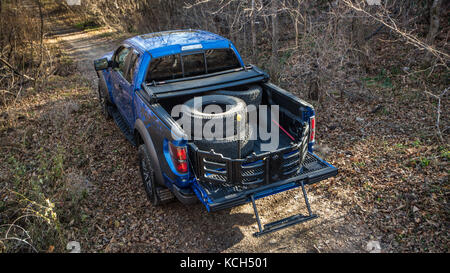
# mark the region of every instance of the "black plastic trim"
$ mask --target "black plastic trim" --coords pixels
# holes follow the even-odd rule
[[[156,182],[160,185],[165,185],[163,176],[162,171],[160,167],[158,156],[155,149],[153,142],[142,120],[138,119],[137,119],[135,124],[135,128],[139,133],[150,154],[150,158],[155,174]]]
[[[274,188],[285,185],[290,183],[295,182],[296,186],[300,186],[303,180],[304,185],[310,185],[326,179],[337,175],[338,169],[331,167],[327,167],[310,173],[297,176],[254,189],[245,190],[239,193],[236,193],[234,197],[226,196],[214,200],[215,203],[209,204],[211,211],[216,211],[244,204],[250,202],[250,196],[264,191],[271,188]]]
[[[196,203],[199,201],[197,196],[193,191],[192,189],[188,188],[181,189],[174,184],[172,186],[172,191],[177,199],[182,203],[188,205]]]

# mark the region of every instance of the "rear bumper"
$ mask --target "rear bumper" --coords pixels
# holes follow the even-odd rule
[[[173,193],[180,202],[186,205],[194,204],[194,203],[198,202],[198,199],[195,193],[189,188],[184,189],[177,187],[174,183],[172,186],[172,191]]]
[[[334,176],[338,174],[338,169],[331,165],[314,154],[308,153],[304,162],[302,170],[300,174],[289,178],[254,188],[242,190],[237,189],[234,187],[224,187],[213,185],[201,185],[197,184],[194,189],[201,200],[209,211],[216,211],[241,205],[246,203],[251,202],[251,195],[255,200],[257,199],[278,193],[301,186],[302,181],[304,185],[310,185]]]

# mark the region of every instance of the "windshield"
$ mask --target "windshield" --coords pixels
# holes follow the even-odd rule
[[[178,54],[165,56],[153,59],[148,70],[146,80],[147,82],[171,80],[185,77],[189,77],[206,74],[218,72],[241,67],[241,64],[232,49],[213,49],[189,54]]]

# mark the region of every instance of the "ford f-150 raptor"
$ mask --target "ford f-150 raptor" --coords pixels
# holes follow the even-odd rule
[[[200,200],[208,211],[215,211],[252,202],[259,231],[253,235],[258,236],[316,218],[311,210],[305,187],[336,175],[337,169],[313,153],[315,138],[315,112],[311,105],[270,82],[268,74],[255,66],[245,64],[232,42],[218,35],[204,31],[191,29],[144,34],[125,40],[116,50],[93,62],[99,78],[98,93],[102,112],[106,118],[112,118],[131,144],[138,149],[140,170],[145,190],[152,205],[159,205],[175,199],[187,205]],[[297,187],[302,189],[308,214],[298,214],[265,225],[261,224],[255,200]],[[191,137],[197,132],[207,126],[207,122],[220,117],[227,117],[231,122],[222,127],[216,125],[215,132],[228,132],[225,137],[203,138]],[[262,120],[270,124],[271,131],[276,131],[277,145],[269,149],[262,147],[268,143],[258,128],[262,126]],[[221,113],[205,111],[209,104],[219,105],[225,110]],[[185,126],[179,122],[184,118],[201,127]],[[172,111],[178,105],[182,105],[181,116],[173,116]],[[277,112],[261,111],[273,107]],[[199,98],[203,99],[200,104],[194,102]],[[251,124],[251,116],[256,117]]]

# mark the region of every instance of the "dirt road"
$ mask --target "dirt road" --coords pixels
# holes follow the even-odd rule
[[[356,252],[363,251],[368,241],[378,237],[356,217],[351,215],[351,207],[343,205],[340,201],[332,201],[316,192],[320,185],[308,187],[312,209],[321,217],[316,220],[258,238],[251,236],[257,227],[251,204],[209,214],[200,203],[190,206],[185,206],[178,202],[155,208],[147,200],[138,172],[136,150],[124,138],[113,122],[98,118],[86,126],[97,128],[94,139],[89,140],[98,143],[98,150],[93,150],[87,155],[89,163],[84,172],[92,186],[83,209],[86,220],[85,238],[77,238],[76,232],[71,239],[81,241],[82,250],[89,252]],[[96,75],[92,65],[92,60],[115,48],[118,42],[117,34],[102,30],[97,31],[68,33],[55,36],[77,64],[79,75],[89,81],[90,88],[86,91],[96,102]],[[299,212],[307,213],[300,188],[256,201],[263,224]],[[323,181],[322,186],[330,182]],[[98,106],[93,111],[100,111]],[[87,114],[82,111],[79,115]]]

